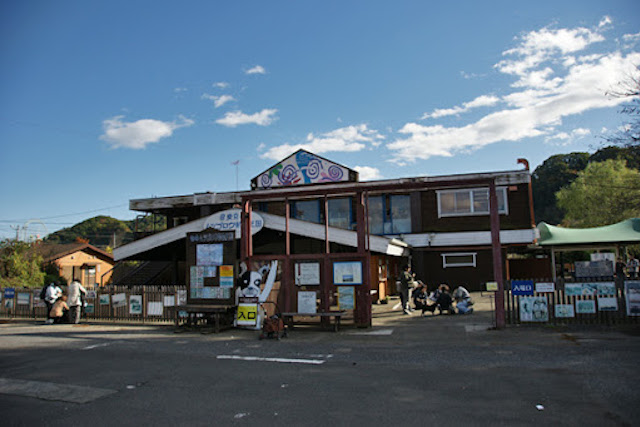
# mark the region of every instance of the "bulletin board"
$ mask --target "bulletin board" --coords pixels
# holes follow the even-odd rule
[[[237,243],[234,231],[220,231],[210,229],[200,232],[187,234],[186,256],[187,264],[186,278],[187,288],[187,304],[208,304],[212,305],[223,304],[227,305],[232,304],[235,299],[235,279],[238,267],[237,256]]]

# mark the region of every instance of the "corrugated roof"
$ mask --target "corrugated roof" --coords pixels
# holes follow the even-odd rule
[[[542,222],[537,226],[540,234],[539,245],[545,246],[582,245],[608,243],[640,243],[640,218],[632,218],[615,224],[599,227],[580,229],[555,226]]]

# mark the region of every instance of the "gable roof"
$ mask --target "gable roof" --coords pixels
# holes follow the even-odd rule
[[[186,238],[187,233],[202,231],[209,217],[201,218],[163,231],[129,243],[114,249],[114,256],[117,261],[134,260],[141,254]],[[407,244],[395,239],[382,236],[370,235],[369,240],[370,247],[373,252],[396,256],[408,256]],[[289,219],[289,230],[293,234],[320,240],[325,240],[325,224],[317,224],[295,219]],[[329,241],[347,246],[358,247],[356,231],[329,227]],[[260,216],[264,219],[264,227],[270,229],[284,232],[286,230],[285,217],[261,212]]]
[[[615,224],[599,227],[580,229],[555,226],[542,222],[537,226],[540,234],[539,245],[544,246],[583,245],[609,243],[640,243],[640,218],[632,218]]]
[[[41,243],[35,246],[36,251],[42,256],[44,262],[51,262],[63,257],[79,251],[90,251],[114,263],[114,256],[88,243],[84,243],[76,242],[77,243],[61,244]]]
[[[272,166],[251,180],[251,189],[267,189],[277,187],[295,186],[299,185],[312,184],[344,182],[357,182],[359,177],[358,172],[349,168],[302,149],[301,149]]]

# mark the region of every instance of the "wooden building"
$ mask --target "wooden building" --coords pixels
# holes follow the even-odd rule
[[[508,253],[515,248],[533,244],[536,237],[531,192],[531,177],[525,160],[525,169],[507,171],[359,182],[357,172],[313,154],[300,150],[255,177],[251,184],[252,190],[243,192],[203,193],[181,196],[130,200],[130,210],[166,216],[169,229],[114,250],[115,260],[160,260],[174,262],[174,281],[187,280],[185,236],[210,227],[221,229],[216,214],[235,215],[238,228],[248,231],[253,218],[260,217],[261,230],[253,235],[243,230],[238,260],[251,261],[282,260],[281,303],[289,309],[295,304],[294,267],[302,261],[315,260],[321,263],[322,286],[319,297],[321,309],[329,309],[333,303],[335,279],[332,275],[332,265],[344,261],[362,262],[364,280],[355,293],[362,307],[395,292],[395,282],[402,264],[411,263],[418,278],[433,287],[441,283],[466,286],[470,290],[482,289],[486,281],[502,280]],[[366,324],[367,312],[363,307],[360,317]]]
[[[74,279],[80,281],[83,286],[92,288],[102,283],[108,283],[111,276],[111,271],[115,264],[114,259],[112,255],[90,244],[86,243],[54,244],[40,243],[37,246],[37,250],[42,256],[45,264],[54,264],[58,270],[58,274],[62,277],[69,283]]]

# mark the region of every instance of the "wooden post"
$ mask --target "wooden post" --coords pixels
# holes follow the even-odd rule
[[[496,293],[496,328],[501,329],[505,327],[504,287],[502,260],[502,252],[500,238],[500,222],[496,190],[495,180],[491,180],[489,188],[490,204],[491,237],[492,245],[494,280],[498,285],[498,290]]]

